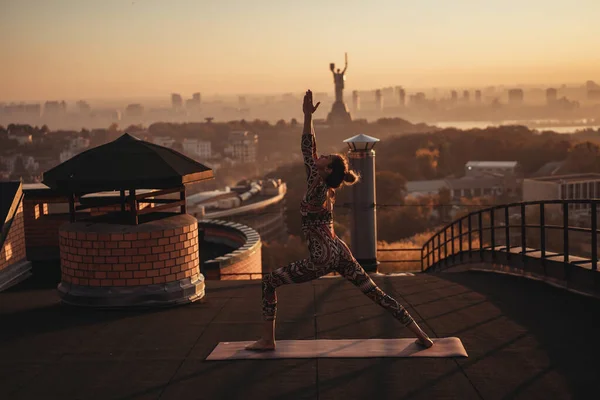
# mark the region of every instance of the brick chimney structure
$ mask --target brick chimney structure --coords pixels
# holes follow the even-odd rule
[[[376,197],[375,162],[375,152],[373,148],[379,139],[363,134],[344,140],[349,146],[348,158],[351,169],[359,173],[361,177],[359,182],[352,186],[352,195],[353,199],[352,210],[351,239],[351,249],[356,259],[367,272],[376,272],[378,264],[377,255]]]
[[[198,229],[197,219],[186,213],[185,185],[213,178],[211,169],[171,149],[146,142],[125,134],[116,140],[82,153],[44,173],[44,184],[69,198],[70,221],[59,228],[61,279],[58,290],[63,302],[74,305],[100,307],[164,306],[192,302],[204,297],[204,277],[200,272]],[[92,213],[79,211],[96,210]]]

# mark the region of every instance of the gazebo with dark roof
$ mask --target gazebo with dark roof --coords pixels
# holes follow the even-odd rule
[[[71,221],[75,221],[76,211],[101,206],[121,204],[121,213],[125,213],[127,203],[131,216],[130,221],[135,224],[139,223],[138,215],[181,206],[181,213],[186,213],[185,194],[185,185],[213,178],[212,169],[172,149],[144,141],[126,133],[119,138],[111,142],[86,151],[55,167],[44,173],[42,182],[57,192],[63,193],[69,197]],[[100,199],[96,198],[84,200],[83,195],[106,191],[120,191],[119,199],[109,198]],[[180,200],[168,199],[157,199],[153,197],[180,192]],[[139,209],[139,202],[161,205]],[[136,195],[136,190],[145,189],[146,193]],[[76,198],[81,205],[75,206]]]

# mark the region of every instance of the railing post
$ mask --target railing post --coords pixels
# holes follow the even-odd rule
[[[432,267],[435,263],[435,255],[434,248],[435,250],[434,241],[434,237],[430,239],[429,244],[429,256],[431,259],[429,262],[429,263],[428,267]]]
[[[521,216],[521,248],[522,262],[525,263],[526,257],[526,223],[525,204],[521,204],[520,206]]]
[[[493,207],[490,211],[491,236],[492,258],[495,259],[496,258],[495,241],[495,211]]]
[[[420,253],[421,272],[425,271],[424,270],[424,260],[423,262],[424,254],[424,250],[422,249],[424,249],[422,246]]]
[[[592,246],[591,251],[592,265],[591,267],[593,271],[597,271],[598,258],[597,251],[597,203],[592,201],[591,216],[592,220],[591,221],[591,244]]]
[[[505,206],[504,210],[505,224],[505,243],[507,255],[506,254],[507,260],[510,260],[511,253],[510,250],[511,247],[510,242],[510,224],[509,207]]]
[[[470,212],[468,215],[468,227],[467,225],[468,233],[468,243],[469,259],[473,258],[472,257],[472,215]]]
[[[461,218],[458,220],[458,224],[459,234],[458,232],[459,238],[459,256],[461,263],[463,260],[463,247],[462,236],[463,238],[462,231],[462,224],[463,218]]]
[[[428,269],[431,265],[430,257],[431,257],[430,249],[430,245],[431,239],[429,239],[426,244],[427,254],[426,253],[427,261],[427,267]]]
[[[456,260],[455,251],[455,247],[454,240],[455,242],[454,227],[454,222],[451,223],[450,230],[451,244],[452,262],[454,263]]]
[[[444,228],[444,251],[445,263],[447,267],[449,262],[448,251],[448,243],[447,232],[447,228]]]
[[[434,244],[433,237],[429,242],[429,249],[428,247],[429,255],[430,259],[428,267],[432,267],[435,262]]]
[[[484,212],[480,211],[478,213],[478,227],[480,246],[480,250],[479,248],[480,255],[480,259],[483,260],[483,256],[484,250],[483,245],[484,241],[483,236],[483,223],[482,219],[483,213]]]
[[[437,262],[439,263],[441,260],[441,234],[438,233],[437,235],[438,241],[438,248],[437,246],[438,254],[438,258]]]
[[[565,279],[568,280],[569,276],[568,272],[569,272],[569,240],[569,221],[568,214],[569,206],[566,200],[563,204],[563,240],[564,244],[563,249],[564,249],[563,260],[564,265]]]
[[[544,274],[546,274],[546,268],[545,270],[546,264],[545,260],[546,258],[546,245],[545,222],[545,207],[543,201],[540,205],[540,211],[539,209],[540,218],[540,244],[541,258],[542,266],[544,269]]]

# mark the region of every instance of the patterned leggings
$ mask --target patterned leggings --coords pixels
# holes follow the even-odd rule
[[[285,284],[308,282],[335,271],[339,273],[355,285],[366,295],[389,312],[405,326],[411,325],[413,319],[406,309],[394,299],[380,289],[355,259],[347,245],[333,233],[326,225],[309,227],[304,233],[308,240],[310,257],[299,261],[293,262],[262,277],[262,307],[264,320],[274,320],[276,316],[276,309],[277,303],[276,288]]]

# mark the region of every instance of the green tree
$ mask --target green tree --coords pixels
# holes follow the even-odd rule
[[[137,132],[142,132],[146,130],[144,126],[141,124],[137,124],[135,125],[131,125],[125,129],[125,132],[132,134],[136,133]]]
[[[406,179],[400,174],[393,171],[384,170],[376,172],[376,200],[378,203],[401,204],[404,202],[404,198]]]
[[[576,144],[573,148],[571,148],[567,157],[561,169],[561,172],[566,173],[598,172],[600,172],[600,146],[590,142]]]

